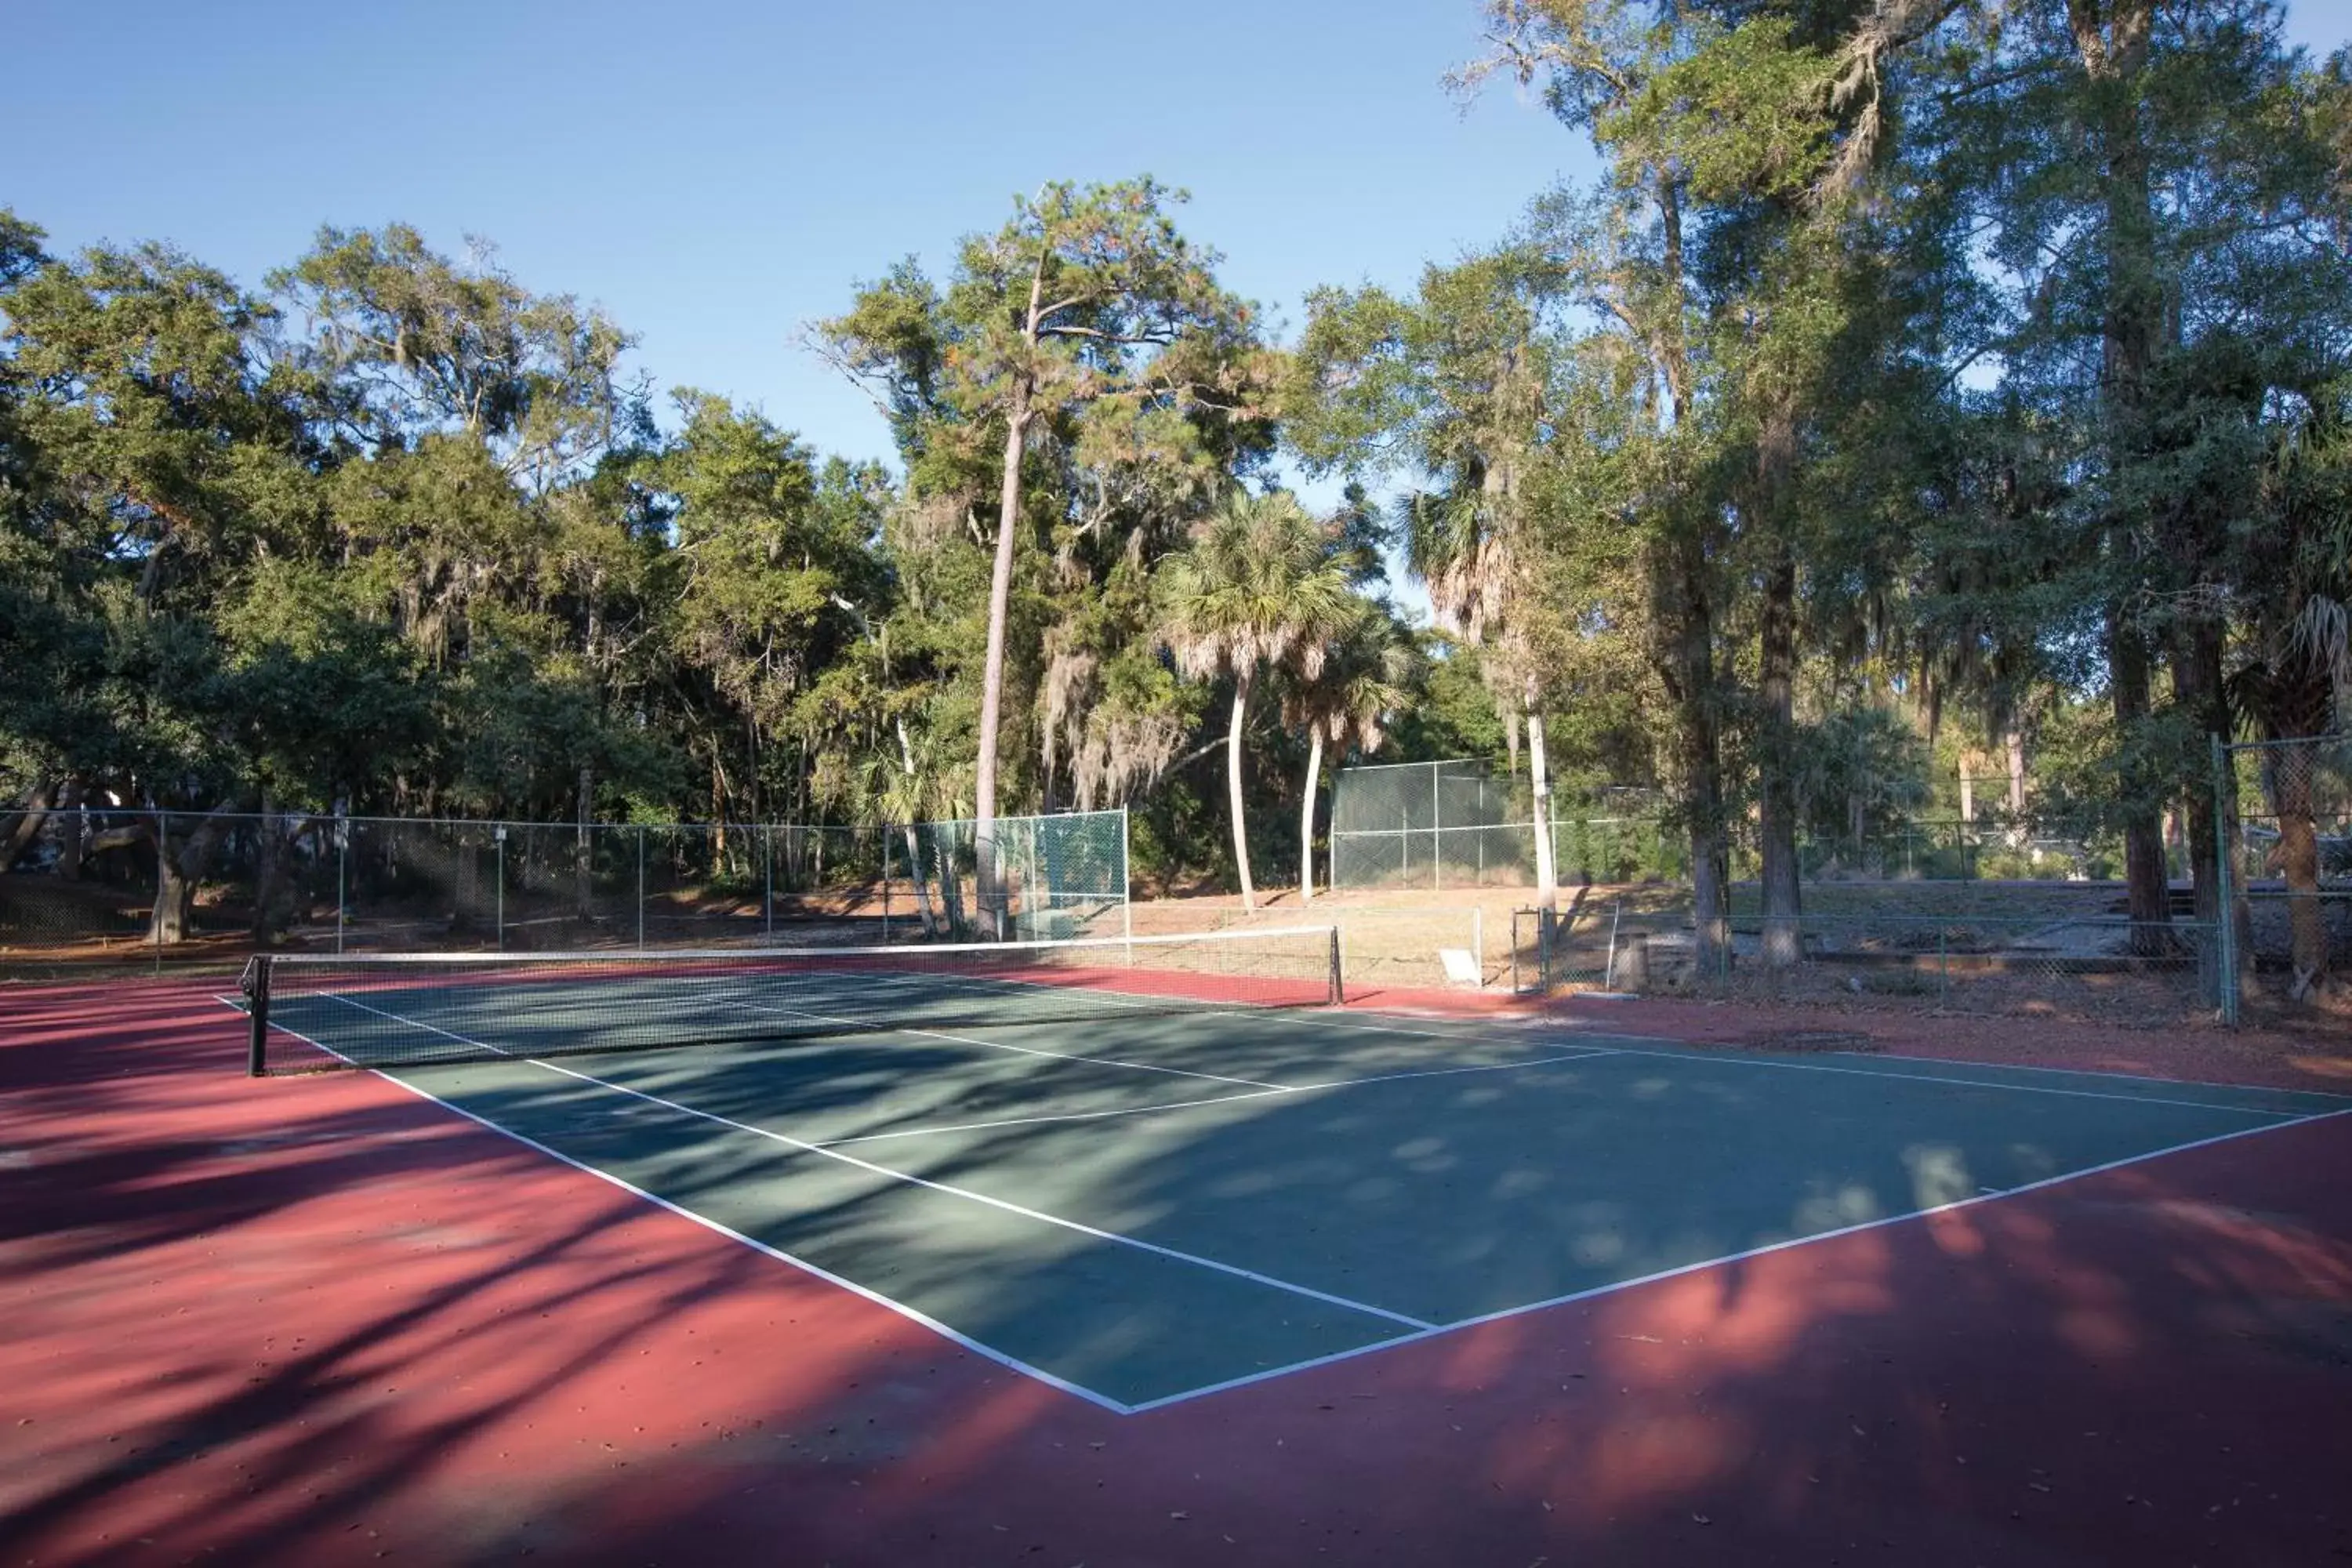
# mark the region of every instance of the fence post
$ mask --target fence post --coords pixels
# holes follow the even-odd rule
[[[2235,892],[2232,886],[2232,858],[2228,830],[2228,802],[2230,798],[2229,751],[2219,734],[2210,735],[2216,864],[2216,944],[2218,955],[2217,998],[2221,1021],[2227,1026],[2240,1022],[2240,1005]]]
[[[881,858],[882,911],[881,942],[883,945],[888,945],[893,889],[892,885],[891,829],[886,825],[881,830]]]
[[[1132,967],[1134,960],[1132,918],[1133,883],[1131,861],[1131,826],[1129,806],[1123,802],[1119,809],[1121,834],[1120,863],[1122,879],[1122,937],[1126,943],[1125,956],[1128,966]]]
[[[336,952],[339,955],[344,952],[347,902],[347,869],[349,826],[349,818],[339,812],[336,819],[337,868]]]
[[[494,854],[494,921],[496,951],[504,950],[503,929],[504,851],[507,836],[507,826],[501,823],[493,828]]]
[[[1431,886],[1433,891],[1442,888],[1442,812],[1440,763],[1432,763],[1432,824],[1433,847]]]
[[[154,841],[157,855],[156,894],[151,911],[151,942],[154,974],[161,975],[163,964],[163,926],[167,873],[163,863],[170,852],[168,837],[168,814],[161,811],[152,812]]]
[[[635,830],[636,865],[636,948],[642,952],[645,944],[646,900],[645,858],[645,827],[640,824]]]
[[[761,825],[761,831],[763,879],[763,940],[772,945],[773,941],[773,869],[774,857],[773,825]]]

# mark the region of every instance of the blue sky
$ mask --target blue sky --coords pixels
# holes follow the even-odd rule
[[[959,235],[1001,223],[1013,195],[1049,178],[1112,179],[1147,172],[1193,192],[1186,232],[1225,253],[1227,283],[1295,324],[1302,294],[1318,282],[1411,284],[1422,267],[1497,237],[1538,190],[1591,166],[1579,141],[1506,84],[1466,108],[1448,100],[1438,77],[1478,48],[1476,1],[1198,0],[1182,7],[1034,0],[997,6],[913,0],[893,6],[673,0],[669,5],[420,3],[366,6],[262,0],[15,0],[5,33],[11,130],[0,145],[0,200],[50,231],[53,247],[164,237],[251,284],[305,248],[318,226],[413,222],[446,251],[481,235],[526,286],[597,301],[642,340],[636,361],[663,386],[698,384],[753,404],[824,450],[886,457],[887,433],[862,395],[793,344],[800,323],[846,307],[856,283],[912,252],[937,265]],[[2295,0],[2291,32],[2321,50],[2352,34],[2352,0]]]
[[[667,4],[346,5],[18,2],[7,31],[12,132],[0,146],[0,199],[50,231],[53,247],[163,237],[249,283],[305,249],[317,226],[410,221],[447,251],[480,234],[527,287],[593,300],[642,339],[637,360],[664,386],[695,384],[751,402],[824,450],[887,457],[887,432],[862,395],[792,343],[799,323],[846,308],[856,284],[910,252],[941,264],[958,236],[1002,223],[1013,195],[1050,178],[1115,179],[1146,172],[1193,193],[1182,226],[1225,254],[1227,284],[1295,323],[1303,292],[1319,282],[1412,282],[1421,266],[1496,237],[1533,194],[1580,163],[1577,141],[1506,86],[1462,113],[1437,79],[1477,47],[1478,11],[1470,0],[1405,5],[1201,2],[1178,8],[1032,0],[1015,5]]]

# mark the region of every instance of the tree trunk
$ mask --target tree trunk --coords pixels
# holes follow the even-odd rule
[[[1727,971],[1729,937],[1725,898],[1727,870],[1720,759],[1720,731],[1713,660],[1711,609],[1704,543],[1696,538],[1679,541],[1670,565],[1673,637],[1670,688],[1676,707],[1677,752],[1685,787],[1691,862],[1696,967],[1701,976],[1717,976]]]
[[[273,912],[278,900],[283,873],[283,850],[273,792],[265,786],[261,793],[256,830],[257,879],[250,933],[257,945],[268,945],[275,930]]]
[[[56,798],[57,785],[44,782],[28,791],[21,799],[18,811],[0,823],[0,873],[5,873],[36,837],[44,824]]]
[[[1557,910],[1558,879],[1552,837],[1545,724],[1541,715],[1530,706],[1526,717],[1529,763],[1533,791],[1533,827],[1538,909],[1549,913]]]
[[[2111,485],[2118,485],[2144,449],[2147,377],[2165,322],[2164,290],[2158,272],[2149,155],[2141,124],[2138,83],[2147,63],[2154,0],[2067,0],[2068,21],[2085,77],[2095,86],[2095,134],[2102,181],[2104,276],[2101,281],[2102,416]],[[2145,497],[2111,489],[2104,526],[2109,550],[2108,567],[2120,580],[2105,610],[2109,673],[2120,742],[2130,749],[2144,731],[2149,712],[2150,654],[2144,635],[2130,617],[2130,596],[2142,584],[2141,544],[2152,537]],[[2125,855],[2132,952],[2160,954],[2168,944],[2169,898],[2158,816],[2159,805],[2146,779],[2125,780]]]
[[[2287,893],[2292,972],[2290,995],[2299,1002],[2315,994],[2326,982],[2328,965],[2328,935],[2319,898],[2319,857],[2308,766],[2303,765],[2299,751],[2292,748],[2280,755],[2273,789],[2279,828],[2279,858]]]
[[[58,808],[61,817],[56,873],[62,880],[79,880],[84,854],[86,819],[81,808],[87,793],[85,783],[79,776],[69,776],[59,796]]]
[[[1497,698],[1497,705],[1506,732],[1508,761],[1507,776],[1515,780],[1519,771],[1521,745],[1520,742],[1519,713],[1516,705],[1507,700]]]
[[[2228,912],[2221,910],[2219,868],[2222,840],[2217,830],[2217,818],[2225,814],[2234,822],[2235,801],[2216,798],[2215,781],[2201,757],[2190,767],[2185,795],[2185,839],[2193,884],[2195,919],[2201,929],[2199,942],[2200,988],[2205,1000],[2217,1005],[2221,1003],[2218,931]],[[2175,700],[2202,735],[2227,739],[2231,724],[2223,684],[2224,629],[2213,617],[2197,614],[2179,626],[2172,672]]]
[[[991,583],[982,707],[977,741],[975,849],[979,900],[983,920],[998,939],[1004,935],[1004,910],[995,879],[995,832],[998,737],[1001,724],[1009,602],[1019,519],[1021,475],[1029,416],[1026,384],[1016,384],[1009,411],[1000,498],[999,529]]]
[[[2321,867],[2315,808],[2315,777],[2320,762],[2318,742],[2310,738],[2325,727],[2332,692],[2328,674],[2313,659],[2298,658],[2287,673],[2273,720],[2265,728],[2272,743],[2261,752],[2262,779],[2278,824],[2278,866],[2285,884],[2292,973],[2290,995],[2298,1002],[2314,996],[2327,982],[2329,963],[2329,936],[2319,892]]]
[[[2168,945],[2169,890],[2161,830],[2159,804],[2147,796],[2145,781],[2128,776],[2125,782],[2124,837],[2130,951],[2142,955],[2162,954]],[[2151,676],[2149,654],[2144,635],[2127,619],[2120,604],[2111,602],[2108,607],[2109,674],[2119,740],[2128,748],[2149,721]]]
[[[1314,891],[1313,847],[1316,805],[1324,742],[1321,726],[1310,724],[1310,747],[1302,801],[1300,826],[1300,899],[1302,905],[1311,901]]]
[[[2012,847],[2022,840],[2026,800],[2025,792],[2025,745],[2021,728],[2013,723],[2005,729],[2003,736],[2007,780],[2006,807],[2012,820],[2009,837]]]
[[[1760,690],[1763,724],[1759,826],[1761,855],[1762,944],[1764,963],[1773,971],[1793,968],[1802,960],[1801,888],[1796,840],[1795,741],[1793,700],[1796,568],[1793,554],[1783,540],[1767,578],[1760,634]]]
[[[724,871],[727,854],[725,788],[719,740],[714,735],[711,743],[710,768],[710,799],[713,838],[710,868],[714,874]]]
[[[938,934],[944,913],[935,918],[930,903],[928,875],[921,858],[919,842],[911,816],[916,813],[913,805],[918,770],[904,716],[894,716],[893,722],[900,755],[903,776],[908,781],[908,820],[902,828],[914,883],[921,926],[927,935]]]
[[[594,781],[592,764],[583,762],[579,768],[574,878],[576,918],[583,922],[593,917],[593,807]]]
[[[176,945],[187,940],[191,931],[194,896],[205,872],[208,869],[215,846],[228,824],[226,806],[206,815],[176,854],[169,837],[169,813],[159,813],[155,826],[159,887],[149,938],[159,946]]]
[[[1227,745],[1228,777],[1233,840],[1244,910],[1255,911],[1254,889],[1246,845],[1242,767],[1245,709],[1251,683],[1248,674],[1237,674]]]
[[[928,875],[921,858],[919,838],[914,826],[909,823],[903,826],[902,833],[909,864],[920,925],[926,936],[938,935],[938,918],[934,913],[929,894]]]

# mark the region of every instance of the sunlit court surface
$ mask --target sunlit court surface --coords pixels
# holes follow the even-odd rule
[[[1115,944],[1075,969],[1013,953],[966,973],[938,949],[864,965],[838,955],[275,964],[255,1079],[249,982],[21,991],[6,1052],[13,1204],[9,1540],[26,1562],[109,1561],[215,1546],[244,1560],[640,1561],[762,1549],[787,1562],[1519,1562],[1591,1551],[1642,1561],[1808,1561],[1896,1551],[1923,1562],[2105,1561],[2135,1541],[2156,1561],[2305,1562],[2352,1545],[2340,1494],[2352,1369],[2352,1100],[2306,1089],[1938,1058],[1916,1050],[1763,1051],[1689,1044],[1640,1008],[1467,1011],[1410,994],[1316,1005],[1310,961],[1240,978],[1162,973]]]

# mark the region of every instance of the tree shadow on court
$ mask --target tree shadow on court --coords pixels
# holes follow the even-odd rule
[[[1984,1205],[1797,1247],[1121,1418],[981,1359],[928,1331],[368,1078],[244,1083],[218,1072],[220,1039],[148,1041],[169,1070],[142,1069],[135,1037],[10,1074],[11,1146],[31,1152],[0,1225],[13,1291],[6,1366],[21,1455],[0,1500],[8,1554],[102,1563],[204,1552],[239,1562],[506,1562],[1166,1563],[1822,1562],[1895,1552],[1919,1562],[2316,1561],[2347,1547],[2336,1489],[2352,1452],[2341,1415],[2352,1390],[2352,1150],[2342,1121],[2263,1135]],[[1560,1173],[1594,1143],[1569,1092],[1502,1076],[1432,1082],[1381,1106],[1275,1096],[1203,1117],[1001,1127],[935,1145],[879,1143],[894,1167],[977,1188],[1052,1173],[1142,1239],[1282,1251],[1279,1276],[1350,1268],[1393,1299],[1482,1277],[1505,1294],[1559,1274],[1728,1242],[1733,1201],[1605,1213],[1562,1196]],[[853,1252],[869,1287],[908,1296],[961,1289],[1011,1322],[1055,1310],[1038,1268],[975,1239],[909,1235],[874,1195],[887,1177],[812,1184],[793,1172],[793,1225]],[[645,1110],[564,1131],[653,1166],[672,1202],[718,1208],[758,1173],[821,1158]],[[666,1095],[749,1117],[777,1110],[775,1080],[718,1062],[662,1070]],[[1714,1192],[1738,1179],[1741,1148],[1669,1147],[1652,1171]],[[855,1113],[868,1069],[842,1056],[850,1083],[793,1086],[794,1116]],[[1118,1244],[1068,1232],[1047,1262],[1113,1270]],[[969,1103],[927,1090],[870,1121],[898,1131]],[[541,1088],[494,1106],[519,1122],[565,1116],[563,1096]],[[1826,1157],[1795,1173],[1834,1204],[1852,1172]],[[1373,1279],[1374,1257],[1406,1234],[1421,1249]],[[1442,1212],[1414,1213],[1415,1187],[1452,1194]],[[1871,1180],[1916,1182],[1899,1157]]]

